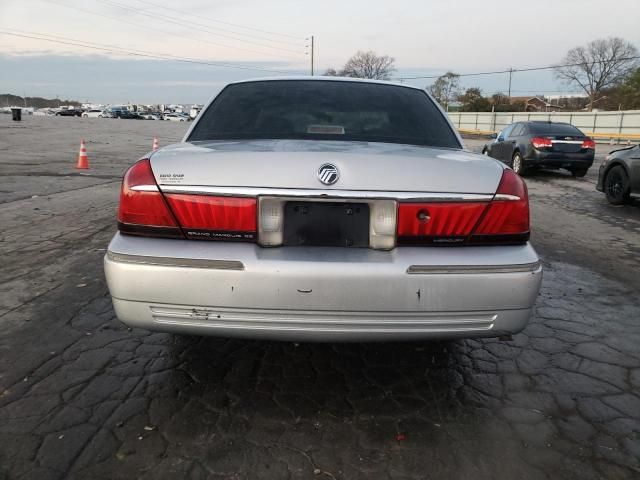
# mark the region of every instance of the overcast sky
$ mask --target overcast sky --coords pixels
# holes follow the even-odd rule
[[[608,8],[599,0],[400,0],[396,1],[356,0],[181,0],[0,0],[0,31],[23,35],[44,34],[67,43],[89,43],[112,50],[117,47],[145,55],[171,56],[244,68],[234,68],[152,59],[27,38],[0,34],[0,91],[29,96],[63,97],[100,102],[203,102],[228,81],[245,78],[280,75],[284,72],[303,74],[309,73],[308,36],[315,35],[316,72],[342,65],[356,50],[371,50],[396,57],[397,77],[441,74],[448,70],[464,73],[542,66],[559,62],[568,49],[599,37],[620,36],[640,47],[640,0],[618,0]],[[513,74],[513,95],[576,91],[554,79],[551,71]],[[485,94],[507,90],[508,74],[463,78],[464,87],[479,86]],[[421,87],[433,82],[429,78],[407,81]]]

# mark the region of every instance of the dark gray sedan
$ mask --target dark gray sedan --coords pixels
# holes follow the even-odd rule
[[[611,152],[605,159],[599,169],[599,176],[596,188],[600,191],[604,192],[608,200],[611,204],[618,205],[626,203],[630,200],[632,194],[640,194],[640,146],[636,145]]]
[[[583,177],[594,162],[595,142],[573,125],[566,123],[556,123],[545,121],[527,121],[514,123],[507,126],[495,136],[493,141],[485,145],[482,153],[502,161],[513,168],[516,173],[523,175],[539,168],[568,169],[575,177]]]

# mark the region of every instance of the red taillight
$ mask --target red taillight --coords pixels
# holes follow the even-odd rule
[[[195,238],[227,240],[256,240],[256,199],[250,198],[221,197],[178,194],[167,194],[166,198],[179,223],[182,227],[187,238]]]
[[[121,189],[118,213],[118,225],[121,232],[131,234],[183,238],[180,228],[168,207],[157,185],[152,172],[149,159],[143,159],[138,162],[128,169],[124,176]]]
[[[529,209],[527,188],[522,178],[510,169],[505,169],[494,198],[487,209],[471,238],[471,243],[520,243],[529,239]]]
[[[147,236],[196,239],[254,241],[256,237],[256,200],[252,198],[240,198],[177,194],[162,194],[155,180],[149,159],[144,159],[132,166],[125,174],[122,184],[118,214],[118,227],[122,233]]]
[[[531,139],[531,142],[534,148],[538,149],[545,148],[551,148],[552,146],[552,141],[550,138],[540,137],[535,137]]]
[[[584,139],[582,143],[582,149],[595,149],[595,142],[592,138],[588,137]]]
[[[398,224],[397,231],[399,244],[422,243],[463,243],[478,221],[488,203],[403,203],[398,206]]]
[[[529,237],[529,213],[527,189],[521,177],[509,169],[505,169],[495,195],[491,202],[427,203],[401,203],[398,208],[397,245],[439,244],[443,245],[480,244],[509,244],[526,242]]]

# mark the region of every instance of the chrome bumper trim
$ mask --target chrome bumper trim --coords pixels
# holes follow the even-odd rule
[[[478,201],[489,201],[493,199],[494,194],[458,193],[426,192],[416,192],[398,191],[394,192],[384,191],[351,190],[329,189],[307,189],[255,187],[202,186],[161,184],[160,189],[166,193],[183,193],[226,196],[245,196],[249,197],[266,196],[317,198],[339,198],[362,199],[382,199],[405,200],[435,202],[440,201],[455,202]]]
[[[482,274],[505,273],[512,273],[533,272],[538,271],[541,267],[540,261],[531,263],[510,265],[492,265],[447,266],[425,265],[412,265],[407,270],[407,274]]]
[[[106,255],[108,259],[115,262],[176,267],[201,268],[228,270],[244,270],[245,268],[243,263],[239,261],[227,260],[218,260],[196,259],[182,258],[160,257],[137,255],[132,255],[116,253],[108,251]]]
[[[174,306],[151,304],[149,308],[154,322],[164,324],[200,326],[213,328],[217,327],[246,329],[293,330],[300,329],[319,332],[324,330],[335,331],[365,330],[369,332],[413,332],[451,330],[490,330],[498,317],[497,313],[483,312],[441,313],[409,312],[379,312],[301,311],[189,306]]]

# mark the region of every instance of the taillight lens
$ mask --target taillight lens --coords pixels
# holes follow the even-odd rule
[[[256,198],[245,198],[210,196],[175,194],[167,194],[166,198],[179,223],[182,227],[186,237],[195,239],[230,240],[252,241],[256,239]]]
[[[128,169],[124,176],[121,189],[118,213],[118,226],[120,231],[124,233],[149,236],[155,236],[183,238],[182,233],[174,217],[168,207],[157,185],[151,168],[149,159],[143,159],[138,162]]]
[[[244,198],[175,194],[163,195],[155,180],[149,158],[136,163],[125,173],[121,190],[118,214],[118,228],[122,233],[146,236],[215,240],[227,240],[256,241],[256,200],[252,198]]]
[[[538,149],[547,148],[551,148],[552,146],[552,141],[550,138],[540,137],[535,137],[531,139],[531,142],[534,148]]]
[[[443,243],[448,244],[463,243],[470,234],[487,206],[487,202],[477,203],[403,203],[399,205],[398,214],[398,244],[429,243]]]
[[[582,143],[582,149],[595,149],[595,142],[592,138],[588,137],[584,139]]]
[[[521,243],[528,240],[530,227],[529,208],[527,187],[522,178],[510,169],[505,169],[495,196],[489,205],[480,222],[475,229],[471,238],[471,243]]]
[[[488,202],[430,203],[400,203],[398,210],[398,223],[397,227],[398,245],[423,245],[427,244],[438,245],[487,244],[513,244],[526,242],[529,237],[529,210],[527,189],[521,177],[509,169],[505,169],[493,200]]]

